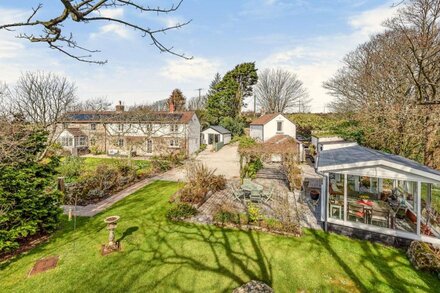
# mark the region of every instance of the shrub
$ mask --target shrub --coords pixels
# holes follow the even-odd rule
[[[227,223],[240,224],[241,222],[240,223],[241,218],[240,215],[234,206],[233,207],[230,203],[224,202],[214,213],[213,217],[215,221],[223,223]]]
[[[280,231],[282,231],[299,235],[301,234],[301,227],[299,221],[299,217],[294,217],[292,213],[292,208],[289,202],[287,194],[279,196],[277,200],[275,201],[275,205],[273,209],[274,211],[275,218],[280,224]],[[297,210],[296,212],[301,214],[301,210]]]
[[[256,205],[250,202],[247,206],[247,214],[249,222],[253,223],[257,222],[261,219],[261,215],[260,208]]]
[[[407,252],[408,257],[412,263],[417,269],[422,270],[433,272],[440,274],[440,249],[434,247],[430,244],[422,242],[417,241],[413,241],[410,246]]]
[[[258,171],[263,168],[263,164],[261,160],[259,158],[255,158],[257,159],[254,159],[246,165],[245,164],[243,173],[244,177],[255,179]]]
[[[192,206],[192,205],[185,203],[178,203],[177,205],[173,205],[172,207],[168,209],[166,216],[168,220],[175,221],[183,220],[184,219],[189,218],[197,214],[197,209]]]
[[[64,160],[62,160],[60,165],[58,168],[58,172],[59,172],[61,176],[66,177],[66,179],[72,179],[77,177],[81,175],[81,174],[84,169],[84,159],[79,157],[70,156],[66,156]]]
[[[156,171],[163,172],[170,170],[172,167],[172,165],[170,161],[165,158],[161,156],[153,156],[151,160],[152,165],[154,170]]]
[[[120,171],[115,165],[101,164],[96,167],[96,170],[85,173],[75,182],[66,185],[66,190],[65,203],[72,204],[84,205],[97,202],[102,199],[123,188],[130,183],[136,180],[136,173],[133,169],[125,175],[120,172],[122,171],[127,171],[124,166]]]
[[[206,166],[200,163],[194,163],[187,166],[187,183],[184,187],[180,192],[180,200],[187,203],[198,204],[202,203],[205,199],[209,192],[213,193],[226,188],[226,180],[223,176],[214,174],[215,170],[211,170]]]

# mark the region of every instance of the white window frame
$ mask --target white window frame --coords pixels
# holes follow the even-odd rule
[[[169,147],[172,148],[180,148],[179,140],[175,138],[171,139],[170,139],[169,143]]]
[[[170,131],[174,133],[179,131],[179,125],[177,124],[170,124]]]
[[[118,132],[123,132],[124,130],[124,124],[118,124]]]
[[[117,146],[120,147],[124,147],[124,145],[125,143],[123,138],[118,138],[117,142]]]

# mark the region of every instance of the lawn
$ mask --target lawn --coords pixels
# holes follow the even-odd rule
[[[167,222],[165,216],[169,197],[182,186],[177,183],[156,181],[116,204],[109,210],[92,218],[80,218],[74,231],[72,222],[64,221],[62,229],[46,244],[38,247],[27,254],[0,265],[0,287],[2,292],[124,292],[128,291],[145,292],[229,292],[234,288],[252,279],[262,280],[272,286],[276,292],[295,292],[299,290],[315,291],[364,292],[434,292],[440,288],[440,281],[431,275],[418,272],[412,268],[404,253],[400,250],[364,241],[352,240],[343,236],[308,230],[302,238],[290,238],[262,233],[223,229],[213,226]],[[100,245],[106,241],[107,233],[103,219],[111,215],[120,215],[121,219],[116,235],[122,242],[123,251],[103,257],[99,252]],[[57,254],[61,258],[58,267],[51,271],[30,277],[26,276],[36,259]]]
[[[85,157],[84,160],[84,166],[85,170],[90,171],[92,171],[96,169],[96,167],[102,164],[114,164],[121,160],[125,161],[124,162],[128,160],[125,158],[101,158]],[[139,170],[143,170],[147,171],[151,168],[151,164],[150,161],[146,160],[131,160],[132,163],[135,164],[138,169]]]

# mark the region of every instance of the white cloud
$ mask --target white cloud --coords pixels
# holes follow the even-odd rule
[[[128,39],[132,37],[131,33],[127,28],[120,24],[114,23],[109,23],[111,24],[107,24],[100,27],[98,32],[93,33],[92,32],[90,36],[93,40],[93,38],[97,38],[102,35],[109,34],[114,34],[119,37],[124,39]]]
[[[215,73],[219,71],[219,62],[213,61],[203,58],[195,58],[191,60],[179,59],[172,59],[168,60],[166,65],[161,70],[160,74],[168,79],[169,79],[181,82],[200,80],[206,81],[211,79]]]
[[[168,17],[161,17],[160,20],[166,27],[171,27],[176,26],[180,24],[182,24],[186,22],[187,21],[180,17],[170,16],[166,16]]]
[[[361,43],[367,41],[370,34],[379,33],[385,29],[381,25],[385,20],[393,15],[395,9],[388,6],[380,6],[374,9],[366,11],[351,17],[347,20],[347,24],[352,28],[352,33],[344,34],[329,35],[302,40],[300,45],[289,47],[283,50],[276,51],[258,63],[260,68],[282,68],[296,73],[303,82],[309,93],[312,99],[312,111],[318,112],[322,112],[327,104],[331,101],[332,97],[328,95],[322,85],[326,81],[332,77],[332,76],[342,64],[343,57]]]
[[[123,16],[124,14],[124,9],[122,8],[116,8],[112,9],[102,9],[98,12],[95,13],[104,17],[115,18],[119,18]]]
[[[397,7],[392,7],[389,5],[383,5],[371,10],[365,11],[357,15],[350,18],[349,23],[351,27],[363,34],[367,35],[379,32],[383,30],[383,26],[382,25],[385,20],[393,16],[396,11]]]

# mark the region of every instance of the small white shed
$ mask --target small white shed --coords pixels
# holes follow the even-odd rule
[[[232,135],[230,131],[225,128],[221,126],[210,126],[206,129],[202,131],[202,139],[203,143],[209,145],[213,145],[219,142],[223,142],[224,144],[228,144],[231,140]]]

